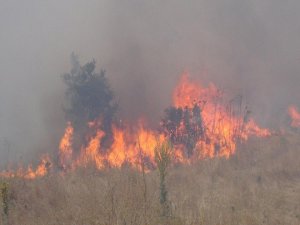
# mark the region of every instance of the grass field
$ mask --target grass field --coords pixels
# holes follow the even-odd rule
[[[267,139],[252,139],[238,147],[237,153],[229,159],[219,158],[199,161],[191,165],[176,165],[169,168],[167,176],[168,204],[169,215],[161,216],[161,206],[159,200],[159,173],[155,171],[143,174],[126,167],[119,169],[109,169],[102,171],[97,171],[92,168],[81,169],[71,173],[64,174],[52,173],[43,178],[32,180],[12,179],[8,180],[8,204],[9,208],[7,224],[17,225],[131,225],[185,224],[190,225],[202,224],[211,225],[250,225],[254,224],[287,225],[300,225],[300,135],[294,132],[283,135],[274,136]],[[3,220],[6,215],[2,212],[2,222]]]

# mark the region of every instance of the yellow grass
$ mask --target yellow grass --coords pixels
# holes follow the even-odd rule
[[[160,213],[159,192],[159,176],[157,170],[146,174],[146,189],[142,174],[125,167],[121,169],[109,169],[99,172],[92,168],[77,171],[63,176],[53,173],[44,178],[32,181],[16,179],[8,180],[10,189],[9,198],[9,224],[14,225],[135,225],[181,224],[194,225],[198,224],[213,225],[250,225],[254,224],[287,225],[300,225],[300,135],[293,133],[282,136],[272,137],[266,140],[254,139],[240,145],[236,155],[227,160],[223,158],[200,161],[192,165],[180,165],[174,166],[169,169],[166,181],[172,216],[167,218],[162,218]]]

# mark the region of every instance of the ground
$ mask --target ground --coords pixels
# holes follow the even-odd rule
[[[300,134],[294,131],[279,135],[275,135],[266,139],[252,139],[239,145],[236,154],[228,159],[220,158],[202,160],[189,165],[174,165],[168,169],[167,182],[169,215],[161,216],[161,206],[159,202],[159,176],[157,171],[147,172],[143,178],[143,174],[125,166],[120,169],[108,169],[99,172],[92,168],[81,169],[67,174],[52,173],[43,178],[34,180],[12,179],[7,180],[9,187],[9,210],[8,219],[10,225],[73,225],[134,225],[181,224],[194,225],[198,224],[213,225],[254,225],[258,224],[283,225],[300,225]]]

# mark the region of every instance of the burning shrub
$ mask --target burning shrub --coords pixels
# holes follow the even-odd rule
[[[200,106],[198,104],[194,104],[193,108],[183,107],[185,108],[179,107],[170,107],[165,110],[165,115],[163,119],[161,124],[165,135],[168,136],[171,142],[176,145],[180,145],[180,144],[185,146],[187,150],[187,156],[189,157],[193,155],[193,151],[195,148],[197,141],[201,138],[203,138],[204,132],[203,122],[201,112]]]
[[[166,109],[161,124],[164,135],[169,138],[176,150],[180,149],[176,154],[178,158],[202,158],[218,156],[223,156],[228,157],[235,152],[237,141],[243,140],[247,140],[249,135],[263,136],[267,136],[271,133],[268,130],[259,128],[249,116],[250,112],[246,106],[244,111],[241,96],[230,99],[219,89],[215,85],[211,84],[207,87],[203,87],[200,83],[189,79],[189,76],[186,72],[182,77],[179,83],[173,93],[173,106]]]

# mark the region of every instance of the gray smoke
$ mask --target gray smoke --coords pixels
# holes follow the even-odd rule
[[[148,118],[151,124],[157,124],[164,110],[171,102],[171,92],[182,72],[187,69],[194,78],[202,80],[204,84],[213,82],[233,94],[242,94],[246,102],[254,112],[253,116],[264,125],[271,126],[281,120],[289,104],[294,103],[299,105],[300,63],[300,2],[296,0],[250,0],[246,1],[234,0],[219,0],[215,1],[203,0],[96,0],[85,1],[81,0],[47,0],[43,1],[31,0],[23,1],[11,0],[0,2],[0,151],[1,164],[20,157],[25,158],[33,153],[54,152],[64,128],[64,115],[62,109],[64,90],[60,75],[70,70],[69,58],[72,51],[80,56],[80,61],[84,63],[94,58],[97,63],[98,70],[105,69],[120,104],[120,117],[131,121],[141,116]]]

